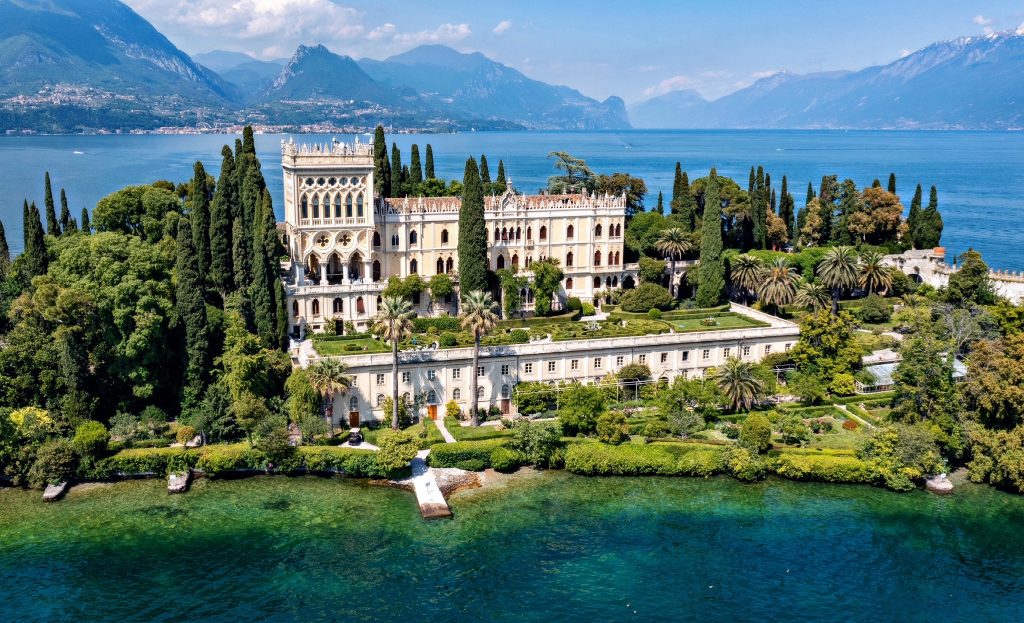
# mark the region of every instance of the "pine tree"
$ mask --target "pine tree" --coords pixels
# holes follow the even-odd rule
[[[657,204],[654,211],[659,214],[664,214],[663,194],[660,190],[658,194]]]
[[[499,159],[497,175],[495,182],[495,188],[498,193],[504,193],[507,189],[507,182],[503,160]]]
[[[471,156],[466,163],[463,184],[462,203],[459,215],[458,255],[459,259],[459,287],[462,294],[479,290],[484,292],[487,288],[487,244],[483,192],[476,161]]]
[[[201,162],[197,161],[194,165],[194,174],[190,187],[190,199],[189,216],[195,251],[197,256],[199,274],[205,279],[209,275],[211,254],[209,233],[210,225],[210,211],[206,172]]]
[[[391,150],[391,161],[390,165],[391,175],[391,195],[397,197],[405,196],[402,186],[401,174],[402,170],[400,150],[398,149],[397,144],[393,142]]]
[[[482,154],[480,160],[480,165],[479,165],[481,181],[485,195],[489,192],[489,188],[491,184],[491,179],[489,169],[487,162],[486,155]]]
[[[705,191],[705,201],[702,230],[699,271],[699,281],[696,297],[697,307],[714,307],[723,299],[725,288],[725,268],[722,256],[723,247],[722,232],[722,209],[719,194],[716,170],[712,168]]]
[[[87,208],[83,207],[81,214],[81,221],[80,228],[84,233],[89,234],[92,232],[92,229],[89,216],[89,212]]]
[[[423,176],[419,149],[418,144],[413,144],[411,148],[410,163],[410,175],[409,180],[411,184],[416,185],[420,184],[423,180]]]
[[[896,194],[896,178],[895,173],[890,173],[887,190],[892,194]]]
[[[34,202],[30,206],[26,200],[23,208],[24,258],[22,265],[22,279],[27,286],[33,277],[45,274],[48,268],[48,258],[45,243],[45,236],[39,211]]]
[[[933,185],[930,190],[929,205],[921,212],[919,232],[916,239],[922,249],[928,249],[937,247],[939,245],[944,225],[941,215],[938,210],[937,188]]]
[[[386,139],[383,126],[379,125],[375,128],[373,149],[374,165],[374,191],[377,196],[386,197],[390,196],[390,176],[386,175],[387,153]]]
[[[48,170],[45,174],[45,192],[44,196],[46,216],[46,234],[57,237],[61,236],[61,231],[56,212],[50,177]]]
[[[177,316],[184,330],[185,358],[182,404],[184,412],[190,413],[197,408],[202,399],[205,389],[205,381],[209,364],[209,330],[203,293],[204,289],[204,279],[199,264],[199,255],[194,245],[195,239],[190,218],[184,218],[178,223],[176,269],[177,278],[176,289],[176,308]]]
[[[65,189],[61,188],[60,195],[61,210],[60,217],[60,223],[62,231],[67,232],[71,227],[72,220],[69,209]]]
[[[434,157],[431,144],[427,144],[426,148],[425,163],[425,175],[426,179],[434,179],[435,177]]]
[[[794,241],[794,198],[788,191],[788,184],[787,177],[783,176],[781,189],[781,193],[779,207],[779,217],[786,223],[787,235],[790,241]]]
[[[911,244],[914,249],[919,249],[923,248],[919,241],[921,222],[922,187],[918,183],[913,197],[907,220],[908,230],[908,234]]]
[[[209,233],[210,247],[210,270],[209,274],[211,285],[220,292],[223,297],[235,289],[232,256],[232,236],[233,214],[237,200],[237,190],[234,158],[231,149],[225,145],[222,150],[222,163],[214,197],[211,204]]]

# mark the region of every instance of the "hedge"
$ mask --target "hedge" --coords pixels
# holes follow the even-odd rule
[[[571,322],[578,320],[581,316],[581,311],[577,310],[573,310],[565,314],[554,316],[538,316],[522,319],[508,319],[498,321],[498,328],[527,328],[533,325],[539,325],[556,323]]]
[[[572,444],[566,452],[565,469],[574,473],[591,476],[635,476],[644,475],[677,476],[681,475],[708,476],[721,472],[724,467],[723,450],[712,448],[698,448],[670,447],[666,445],[649,445],[627,444],[616,446],[599,443]]]
[[[95,479],[106,479],[121,476],[129,476],[147,474],[154,474],[160,476],[166,475],[168,462],[172,456],[184,455],[190,466],[194,466],[198,458],[198,453],[193,451],[186,452],[179,448],[161,447],[163,448],[135,448],[123,450],[96,462],[94,466],[85,473],[85,477]]]
[[[851,396],[835,398],[831,401],[835,404],[858,404],[863,403],[867,404],[889,402],[895,395],[895,391],[888,391],[869,394],[863,394]]]
[[[458,441],[476,441],[490,439],[508,438],[512,436],[512,431],[507,429],[500,430],[494,426],[465,427],[461,426],[458,419],[448,416],[444,417],[444,424],[451,435]]]
[[[778,475],[788,479],[817,481],[835,483],[848,483],[871,484],[878,481],[878,474],[867,463],[853,456],[842,456],[823,454],[797,454],[785,452],[780,454],[776,460],[775,471]]]
[[[469,471],[480,471],[492,466],[492,453],[498,448],[502,447],[507,443],[508,439],[491,439],[476,441],[464,441],[452,443],[439,444],[432,447],[428,460],[431,467],[465,469]]]
[[[709,316],[717,317],[728,314],[732,304],[727,303],[725,304],[708,308],[684,309],[668,311],[662,311],[661,319],[666,320],[678,320],[698,318],[705,318]],[[606,306],[604,310],[608,311],[610,317],[633,318],[647,318],[647,312],[630,312],[622,310],[620,305],[612,307]]]
[[[384,475],[376,468],[375,451],[341,447],[312,447],[300,446],[298,449],[304,465],[309,471],[317,473],[334,473],[341,472],[348,476],[357,477],[379,477]]]

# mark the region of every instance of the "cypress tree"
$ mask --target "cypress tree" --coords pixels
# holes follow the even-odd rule
[[[256,331],[266,348],[274,348],[278,347],[277,330],[277,311],[274,299],[273,281],[277,278],[273,265],[274,255],[274,242],[272,238],[275,234],[272,230],[268,231],[268,221],[273,224],[273,215],[269,192],[265,191],[257,211],[257,217],[254,227],[254,234],[252,252],[252,268],[253,278],[249,288],[249,294]]]
[[[805,207],[815,198],[815,194],[813,188],[812,183],[808,182],[807,194],[806,195]]]
[[[426,179],[434,179],[435,175],[434,158],[431,144],[427,144],[426,149],[425,173]]]
[[[241,199],[241,190],[246,170],[246,163],[243,152],[242,141],[236,138],[234,148],[235,170],[237,183],[236,184],[239,191],[239,209],[241,209],[240,205]]]
[[[476,161],[471,157],[466,162],[463,184],[462,203],[459,215],[459,233],[458,246],[459,268],[459,282],[460,292],[464,294],[476,290],[487,291],[487,275],[488,267],[486,229],[484,217],[484,202],[481,181]]]
[[[244,298],[247,285],[252,282],[251,271],[251,247],[248,243],[249,239],[246,233],[246,229],[241,216],[236,216],[232,223],[232,264],[234,275],[234,283],[236,288],[243,293]],[[246,304],[243,300],[243,311]]]
[[[231,149],[225,145],[222,150],[222,163],[214,197],[211,204],[209,233],[210,247],[210,281],[212,286],[220,292],[223,297],[235,289],[232,256],[232,243],[233,207],[237,202],[237,191],[234,159]]]
[[[254,132],[251,125],[246,125],[243,130],[242,147],[243,153],[255,156],[256,154],[254,136]]]
[[[654,211],[659,214],[664,214],[663,193],[659,190],[658,196],[657,203],[656,207]]]
[[[92,230],[89,216],[89,212],[87,208],[83,207],[81,214],[81,231],[87,234],[90,234]]]
[[[762,249],[767,248],[767,232],[766,227],[767,205],[767,197],[764,173],[762,166],[758,166],[754,184],[754,191],[752,199],[753,239],[753,248]]]
[[[871,187],[874,188],[879,188],[881,187],[881,183],[879,179],[875,178],[872,183]]]
[[[58,359],[59,385],[61,392],[59,403],[60,421],[69,423],[91,418],[94,403],[85,389],[87,381],[88,353],[79,330],[63,325],[53,334],[58,348]]]
[[[691,194],[688,178],[688,173],[684,171],[681,176],[680,185],[680,197],[678,213],[681,218],[683,231],[688,232],[695,231],[698,214],[698,210],[695,198]]]
[[[392,189],[391,181],[392,177],[391,168],[389,159],[385,156],[384,161],[384,172],[383,176],[385,181],[382,186],[383,192],[385,192],[384,197],[390,197],[394,196],[395,189]]]
[[[404,195],[408,195],[408,186],[410,179],[410,173],[408,165],[403,165],[401,172],[401,181]]]
[[[681,163],[677,161],[675,165],[675,169],[673,181],[672,194],[670,202],[670,212],[673,214],[680,214],[682,210],[682,178],[683,174],[681,168]]]
[[[62,231],[66,232],[71,228],[72,220],[69,209],[65,189],[61,188],[60,195],[61,210],[60,219],[60,223]]]
[[[781,192],[779,207],[779,215],[786,224],[788,238],[794,242],[794,198],[788,191],[788,183],[787,178],[784,174],[782,181]]]
[[[410,183],[414,185],[420,184],[423,180],[423,176],[419,149],[418,144],[413,144],[411,148],[410,173]]]
[[[777,200],[776,193],[775,189],[771,189],[771,197],[769,207],[770,211],[777,214]]]
[[[722,209],[719,194],[716,169],[712,168],[705,191],[705,201],[702,230],[699,271],[699,281],[696,297],[697,307],[711,307],[719,304],[723,297],[725,289],[725,268],[722,256],[723,247],[722,230]]]
[[[22,267],[22,278],[27,286],[33,277],[45,274],[48,268],[48,258],[45,243],[45,236],[39,211],[34,202],[30,206],[26,201],[23,208],[24,248],[23,254],[25,258]]]
[[[498,193],[504,193],[507,189],[507,182],[503,160],[499,159],[497,175],[495,182],[495,187]]]
[[[205,278],[209,275],[211,254],[209,233],[210,227],[210,215],[209,196],[207,184],[207,175],[201,162],[197,161],[194,165],[194,174],[190,188],[190,222],[194,243],[194,249],[197,255],[199,273]]]
[[[938,210],[937,189],[933,184],[930,190],[929,204],[921,213],[918,240],[921,249],[926,249],[933,248],[939,245],[944,224],[941,215]]]
[[[391,195],[397,197],[404,196],[401,177],[402,168],[400,151],[397,146],[393,141],[391,151],[391,161],[390,165],[391,173]]]
[[[202,399],[205,388],[205,380],[209,364],[209,331],[205,303],[203,296],[204,280],[199,264],[199,255],[194,244],[196,238],[189,218],[184,218],[178,223],[176,269],[177,276],[176,295],[176,313],[184,331],[185,361],[182,389],[183,393],[182,400],[183,412],[190,413],[197,407]]]
[[[45,193],[44,197],[46,216],[46,234],[57,237],[61,236],[61,231],[56,212],[50,177],[48,170],[45,174]]]
[[[920,244],[919,240],[921,223],[921,212],[922,188],[920,184],[917,184],[907,219],[908,233],[912,247],[916,249],[924,248]]]
[[[479,165],[481,181],[485,194],[487,194],[489,187],[491,183],[491,179],[487,162],[486,155],[482,154],[480,160],[480,165]]]
[[[378,125],[375,130],[373,147],[374,161],[374,191],[377,196],[386,197],[390,196],[390,175],[386,172],[387,164],[387,151],[386,140],[383,125]],[[431,164],[428,145],[428,178]]]
[[[896,178],[895,173],[890,173],[887,190],[892,194],[896,194]]]
[[[7,268],[9,267],[11,259],[9,246],[7,241],[4,227],[2,221],[0,221],[0,279],[6,278]]]

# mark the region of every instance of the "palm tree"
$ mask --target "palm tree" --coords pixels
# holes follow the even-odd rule
[[[852,289],[858,284],[858,260],[855,248],[848,246],[831,247],[821,261],[817,268],[817,275],[822,284],[832,290],[832,315],[838,314],[840,296],[843,290]]]
[[[308,369],[309,382],[315,391],[320,394],[324,401],[324,413],[333,436],[334,431],[333,414],[334,398],[335,394],[347,392],[351,385],[352,379],[347,373],[347,365],[337,360],[322,359]]]
[[[777,258],[763,271],[758,289],[759,296],[764,303],[773,306],[777,313],[780,306],[792,302],[796,293],[797,272],[784,257]]]
[[[893,286],[893,278],[892,269],[884,264],[884,256],[876,251],[869,251],[862,256],[859,267],[860,274],[859,285],[870,293],[879,290],[883,295]]]
[[[731,263],[730,273],[732,282],[740,291],[743,298],[744,304],[749,304],[749,295],[757,290],[758,285],[761,281],[764,269],[763,265],[759,259],[748,254],[741,254]]]
[[[493,301],[490,293],[479,291],[471,291],[463,296],[461,326],[472,333],[474,340],[473,365],[471,370],[472,384],[471,407],[471,421],[473,426],[479,426],[478,405],[478,378],[479,354],[481,338],[493,330],[497,325],[498,318],[496,305]]]
[[[747,410],[751,407],[763,388],[761,380],[756,377],[751,363],[732,357],[727,360],[724,365],[715,372],[715,381],[730,402],[734,411],[742,408]]]
[[[813,312],[823,309],[830,304],[831,295],[828,290],[820,284],[815,282],[804,282],[799,284],[795,292],[794,303]]]
[[[669,257],[670,263],[670,290],[674,298],[678,298],[678,288],[676,287],[675,264],[677,257],[689,252],[694,248],[682,228],[674,227],[661,231],[655,244],[655,248]]]
[[[414,312],[411,303],[405,298],[399,295],[389,295],[382,298],[373,327],[373,332],[392,345],[392,403],[393,407],[392,420],[392,428],[397,431],[399,427],[398,359],[398,344],[412,333],[412,319]]]

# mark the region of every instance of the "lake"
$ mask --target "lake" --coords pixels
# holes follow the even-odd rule
[[[898,190],[908,210],[915,184],[923,184],[926,202],[929,185],[938,186],[939,203],[946,225],[942,240],[950,257],[974,246],[993,267],[1024,271],[1024,245],[1019,244],[1024,208],[1024,132],[807,131],[634,131],[592,132],[485,132],[442,135],[389,135],[402,148],[403,162],[408,162],[411,143],[433,144],[437,175],[461,179],[466,156],[486,153],[494,176],[500,158],[517,189],[535,193],[555,171],[547,153],[560,149],[582,158],[597,172],[625,171],[644,178],[649,188],[647,206],[654,206],[659,189],[669,198],[675,161],[679,160],[694,180],[716,165],[720,174],[736,178],[744,189],[750,165],[762,164],[770,172],[776,189],[786,174],[798,207],[803,205],[808,181],[818,188],[822,174],[836,174],[865,186],[877,177],[884,185],[890,172],[896,172]],[[122,186],[162,179],[184,181],[191,177],[193,161],[200,158],[214,176],[219,168],[221,145],[235,141],[231,135],[167,136],[163,135],[0,137],[0,188],[4,192],[0,212],[13,251],[22,249],[21,207],[24,196],[43,206],[43,171],[50,170],[55,188],[65,187],[76,219],[83,206],[93,207],[98,199]],[[257,147],[280,218],[282,179],[279,167],[280,141],[292,135],[258,135]],[[296,141],[330,141],[331,135],[295,135]],[[354,137],[336,135],[342,141]]]
[[[0,610],[7,621],[257,621],[261,622],[324,621],[722,621],[1019,621],[1024,595],[1019,579],[1024,576],[1024,498],[966,484],[949,498],[918,492],[899,494],[877,488],[780,481],[744,484],[732,479],[590,478],[552,472],[512,479],[508,485],[459,493],[452,498],[453,520],[422,521],[411,493],[336,479],[267,477],[222,481],[198,480],[187,495],[169,496],[161,479],[76,488],[58,504],[43,504],[37,491],[0,489]]]

